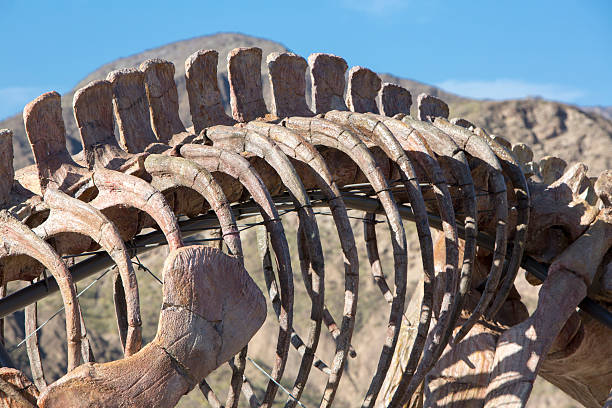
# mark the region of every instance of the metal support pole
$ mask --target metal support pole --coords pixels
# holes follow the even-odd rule
[[[4,317],[17,311],[58,291],[56,280],[51,276],[45,280],[37,282],[0,299],[0,318]],[[75,283],[111,267],[114,263],[107,253],[101,253],[93,256],[72,266],[70,270]],[[179,222],[179,226],[184,237],[191,236],[205,229],[220,226],[214,213],[207,214]],[[383,214],[382,206],[378,200],[364,196],[344,193],[343,199],[347,208],[362,211]],[[154,231],[134,238],[132,245],[127,245],[137,255],[147,252],[165,242],[165,236],[159,231]],[[587,297],[578,305],[581,309],[612,329],[612,313],[591,299]],[[525,255],[521,265],[526,271],[542,281],[547,277],[548,267]],[[236,219],[243,219],[259,213],[251,202],[235,205],[233,209]],[[488,250],[492,251],[494,247],[494,239],[487,234],[479,232],[477,238],[478,244]],[[285,194],[273,198],[278,209],[288,209],[293,208],[289,195]],[[314,191],[309,194],[313,205],[319,207],[327,206],[323,196],[320,192]],[[398,205],[401,217],[406,220],[414,221],[414,215],[411,208],[405,205]],[[442,230],[442,221],[437,215],[428,214],[430,227]],[[466,235],[463,226],[457,225],[459,237]],[[511,254],[511,243],[507,252]]]

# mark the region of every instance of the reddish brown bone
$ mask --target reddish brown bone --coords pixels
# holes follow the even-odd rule
[[[507,246],[508,202],[506,187],[501,165],[495,154],[484,139],[464,128],[451,124],[446,120],[440,117],[429,116],[435,126],[450,136],[468,153],[482,160],[486,165],[489,173],[487,193],[493,195],[495,211],[495,245],[490,272],[480,301],[469,318],[455,337],[455,342],[460,340],[478,320],[486,310],[493,299],[498,284],[501,277]],[[421,106],[427,106],[424,102]],[[425,109],[433,113],[433,110]],[[518,255],[518,252],[513,254]]]
[[[425,205],[414,169],[404,149],[389,128],[376,116],[350,112],[332,111],[325,115],[326,119],[331,120],[347,128],[352,128],[364,135],[363,139],[373,140],[398,167],[412,207],[417,219],[417,227],[425,276],[425,281],[429,284],[434,278],[433,255],[433,247]],[[453,303],[453,281],[458,259],[458,255],[456,246],[457,236],[451,200],[443,177],[439,167],[434,167],[433,173],[437,176],[433,178],[435,185],[443,187],[438,190],[440,197],[440,212],[444,221],[444,227],[449,245],[447,245],[447,264],[443,275],[447,283],[447,291],[445,295],[444,312],[439,320],[438,333],[442,330],[448,319],[453,313],[448,313],[448,309]],[[381,356],[381,362],[373,379],[364,402],[363,406],[372,406],[376,400],[379,391],[391,361],[392,355]],[[423,314],[419,320],[424,323],[420,328],[422,332],[427,332],[431,308],[430,290],[428,287],[423,304]],[[370,246],[369,253],[370,263],[375,265],[379,254]],[[396,338],[391,337],[386,340],[387,345],[396,343],[399,331],[392,333]],[[415,344],[415,351],[419,350],[420,344]],[[376,239],[370,233],[367,238]],[[438,351],[434,349],[433,356]]]
[[[70,156],[66,147],[65,128],[62,113],[60,95],[55,92],[49,92],[38,97],[24,108],[23,114],[26,132],[32,149],[37,170],[40,185],[34,192],[42,194],[50,183],[60,190],[73,193],[82,185],[88,182],[87,177],[88,171],[76,164]]]
[[[39,393],[34,384],[27,378],[25,374],[15,368],[1,367],[0,370],[0,406],[3,408],[35,408],[37,398]]]
[[[266,105],[263,98],[261,75],[261,69],[262,49],[255,47],[249,48],[237,48],[231,51],[228,56],[228,78],[230,86],[230,100],[233,118],[239,122],[247,122],[257,118],[265,116],[268,112]]]
[[[141,346],[141,323],[137,280],[129,258],[127,249],[121,238],[117,229],[101,212],[90,205],[53,189],[49,189],[45,192],[44,199],[50,210],[50,216],[41,224],[32,230],[43,239],[47,240],[61,233],[74,232],[91,238],[107,252],[115,262],[118,268],[124,288],[127,307],[127,321],[128,325],[124,353],[128,356],[138,351]]]
[[[461,311],[465,297],[471,288],[471,281],[476,251],[477,217],[476,211],[477,203],[475,190],[467,158],[465,153],[450,136],[429,123],[416,120],[409,116],[402,115],[401,121],[406,127],[405,131],[392,119],[385,121],[398,137],[407,151],[414,149],[426,152],[431,148],[438,156],[438,161],[449,167],[462,191],[462,209],[465,214],[464,226],[465,230],[463,260],[459,290],[459,295],[455,299],[459,306],[453,306],[454,310]],[[400,368],[402,375],[392,396],[388,389],[385,394],[390,401],[392,405],[403,405],[411,396],[418,386],[419,379],[423,374],[410,378],[418,359],[418,355],[412,349],[406,363]],[[458,316],[453,316],[449,321],[454,322]],[[420,157],[433,157],[430,153]],[[397,384],[385,384],[394,388]],[[445,345],[446,341],[443,338],[440,343]],[[400,363],[395,359],[395,365]]]
[[[499,143],[491,138],[484,129],[476,128],[473,133],[487,142],[498,158],[506,176],[510,179],[515,197],[517,202],[516,206],[517,214],[511,257],[504,272],[505,275],[495,299],[491,304],[486,316],[489,320],[493,318],[503,305],[512,288],[522,260],[527,237],[531,203],[528,185],[524,174],[519,163],[511,153]]]
[[[278,388],[278,383],[283,375],[290,343],[290,338],[293,322],[293,279],[290,254],[283,226],[271,197],[263,181],[247,160],[240,155],[211,146],[188,144],[180,148],[180,155],[205,167],[208,171],[224,173],[238,180],[248,191],[255,202],[259,205],[266,229],[271,239],[271,243],[278,261],[278,271],[280,286],[281,306],[278,313],[279,329],[275,360],[271,375],[273,379],[269,381],[262,405],[269,407],[274,399]]]
[[[451,119],[450,120],[450,124],[451,123],[458,126],[463,127],[467,129],[473,128],[474,130],[476,127],[476,126],[467,120],[462,118],[453,118]]]
[[[216,126],[208,129],[206,135],[214,142],[214,146],[226,147],[230,149],[234,148],[238,153],[247,152],[260,157],[278,173],[283,183],[289,191],[298,210],[299,225],[298,230],[298,236],[306,237],[304,251],[299,254],[301,269],[312,305],[310,316],[312,322],[306,345],[312,352],[303,355],[296,381],[294,387],[294,398],[300,398],[314,358],[314,352],[318,345],[323,308],[324,290],[324,267],[323,256],[317,223],[308,195],[295,169],[283,151],[272,140],[252,130],[221,126]],[[296,403],[289,400],[287,405],[292,406]]]
[[[149,104],[152,127],[159,141],[163,143],[168,143],[174,135],[186,132],[185,128],[179,116],[178,92],[174,78],[175,69],[174,65],[169,61],[158,59],[149,59],[140,64],[140,70],[144,72],[144,81]]]
[[[412,97],[410,92],[406,89],[398,85],[389,83],[383,83],[380,93],[380,110],[382,115],[390,117],[394,116],[399,113],[410,114],[410,110],[412,103]]]
[[[355,66],[350,69],[349,74],[347,93],[346,100],[346,104],[351,111],[363,113],[367,112],[372,113],[379,113],[376,101],[376,98],[381,87],[381,80],[376,73],[366,68]]]
[[[262,325],[266,314],[265,299],[244,268],[241,261],[220,252],[210,247],[191,246],[172,251],[165,262],[163,276],[163,300],[157,334],[154,340],[133,356],[105,364],[87,364],[73,371],[48,387],[39,399],[39,407],[71,407],[112,406],[120,401],[127,406],[149,408],[153,400],[156,407],[174,407],[181,397],[199,383],[202,379],[241,349]]]
[[[316,53],[309,56],[308,61],[311,71],[312,93],[312,103],[315,113],[324,113],[333,110],[348,110],[344,101],[345,73],[348,66],[346,62],[343,58],[330,54],[326,54]]]
[[[181,247],[183,244],[176,217],[168,205],[163,195],[144,180],[115,171],[104,169],[98,169],[92,175],[93,183],[97,188],[99,192],[98,196],[93,200],[89,204],[101,211],[120,206],[136,208],[150,215],[164,234],[171,250]]]
[[[349,156],[362,171],[374,189],[386,213],[392,237],[396,294],[391,308],[388,329],[392,339],[397,339],[396,333],[401,325],[401,316],[405,299],[407,265],[406,260],[406,237],[397,206],[390,191],[387,181],[381,170],[377,165],[374,157],[363,141],[350,131],[332,122],[317,118],[299,118],[291,117],[282,122],[287,127],[299,133],[312,144],[325,146],[340,150]],[[331,404],[337,389],[337,383],[342,373],[341,369],[337,378],[330,376],[323,396],[324,405]],[[386,344],[381,356],[381,365],[386,364],[386,359],[391,359],[397,341]]]
[[[113,93],[111,83],[105,80],[92,82],[77,91],[74,96],[73,103],[74,114],[81,138],[86,162],[90,169],[97,165],[118,169],[129,159],[129,155],[120,148],[114,133],[113,106]]]
[[[226,114],[223,105],[218,83],[217,74],[218,52],[214,50],[200,50],[188,57],[185,62],[185,67],[186,87],[195,135],[199,135],[202,130],[209,126],[216,125],[231,125],[236,122]]]
[[[30,365],[33,381],[40,392],[45,389],[47,385],[42,364],[39,348],[39,342],[37,330],[38,326],[37,313],[37,304],[36,302],[25,307],[24,316],[24,326],[26,339],[26,348]]]
[[[198,192],[208,203],[218,218],[223,238],[232,254],[240,258],[243,256],[239,233],[234,216],[231,210],[230,205],[221,188],[210,173],[203,167],[192,161],[182,158],[163,155],[149,155],[144,162],[146,171],[152,178],[151,185],[161,192],[179,186],[190,188]]]
[[[9,202],[14,180],[13,157],[12,135],[12,131],[5,129],[1,129],[0,132],[0,208]]]
[[[440,99],[433,96],[423,93],[418,96],[417,100],[418,118],[422,121],[433,121],[433,118],[438,117],[447,119],[449,115],[449,110],[448,106],[445,102]]]
[[[315,181],[327,198],[339,236],[341,247],[345,256],[345,295],[344,314],[341,329],[332,329],[335,325],[331,319],[325,320],[332,333],[332,335],[336,341],[336,354],[333,361],[344,361],[346,357],[346,350],[350,349],[350,345],[357,305],[357,295],[359,272],[358,256],[353,233],[344,202],[341,198],[341,193],[324,159],[315,147],[298,134],[282,126],[259,122],[250,122],[247,127],[263,133],[275,141],[287,155],[306,164],[314,171]],[[337,377],[342,364],[334,364],[331,368],[330,375]],[[303,179],[305,175],[299,172]],[[324,310],[324,320],[326,315]]]
[[[5,210],[0,210],[0,257],[18,255],[24,255],[29,256],[37,260],[49,270],[58,284],[66,312],[66,326],[68,349],[68,372],[80,364],[81,332],[78,305],[75,290],[70,273],[65,264],[51,246],[39,237],[30,229],[12,216]]]
[[[456,278],[458,263],[457,232],[451,196],[442,170],[433,152],[417,132],[412,132],[407,125],[397,120],[378,115],[366,114],[355,125],[366,131],[371,132],[373,138],[381,145],[387,145],[386,149],[388,156],[397,161],[399,167],[403,161],[409,160],[423,168],[432,185],[445,236],[445,254],[441,268],[446,285],[439,285],[444,292],[437,318],[437,323],[432,329],[428,338],[427,351],[423,356],[421,366],[414,372],[420,351],[423,346],[423,337],[427,331],[427,326],[422,324],[427,315],[423,313],[419,319],[418,335],[412,349],[411,355],[404,370],[403,380],[398,389],[398,395],[401,395],[409,380],[418,384],[444,349],[452,332],[452,325],[460,309],[462,292],[457,293]],[[423,264],[427,266],[429,262],[433,262],[434,251],[426,246],[421,235],[427,234],[429,225],[417,219]],[[425,204],[419,197],[412,197],[411,202],[415,216],[427,218]],[[433,264],[431,268],[430,276],[424,275],[424,294],[431,292],[425,287],[433,282]],[[471,275],[471,261],[465,260],[462,269],[462,275]],[[424,297],[421,310],[427,307],[431,308],[431,300]],[[402,161],[397,152],[401,152],[405,157]],[[407,172],[403,178],[410,178]],[[414,373],[414,379],[410,378]]]
[[[311,174],[314,178],[313,184],[319,187],[327,198],[342,245],[342,249],[347,260],[356,259],[354,240],[351,228],[347,229],[348,218],[344,204],[340,197],[340,192],[330,173],[326,163],[318,151],[302,137],[286,128],[278,125],[257,121],[248,123],[247,128],[273,140],[276,144],[286,155],[295,160],[296,171],[301,162],[313,170]],[[341,335],[343,339],[347,336],[342,334],[328,309],[324,306],[323,313],[323,319],[336,343],[340,340]],[[350,260],[345,266],[347,285],[347,291],[354,287],[349,266],[354,264]],[[308,175],[306,171],[298,171],[301,180],[307,179]],[[351,356],[355,356],[354,352],[351,348]],[[351,309],[350,305],[344,308]],[[306,170],[300,166],[300,170]]]
[[[305,97],[306,84],[306,80],[305,76],[308,65],[305,59],[298,55],[291,53],[280,53],[276,52],[268,55],[266,60],[269,68],[269,75],[272,91],[272,113],[281,118],[292,115],[301,116],[312,116],[313,114],[308,107]]]
[[[587,287],[591,284],[596,271],[604,256],[612,246],[612,208],[603,208],[596,220],[583,235],[579,238],[550,266],[548,275],[540,290],[537,308],[528,319],[505,332],[498,341],[492,371],[488,385],[485,407],[490,408],[499,406],[524,407],[531,392],[533,384],[543,360],[561,329],[575,310],[578,304],[586,295]]]
[[[128,153],[136,153],[144,151],[148,145],[158,142],[151,127],[149,108],[144,82],[144,73],[136,69],[115,70],[108,74],[107,79],[112,85],[113,91],[113,98],[115,115],[119,129],[121,143]]]

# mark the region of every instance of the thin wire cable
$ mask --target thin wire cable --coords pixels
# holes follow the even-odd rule
[[[52,315],[44,322],[40,325],[31,333],[27,336],[19,343],[8,350],[10,352],[14,351],[20,347],[32,336],[40,330],[54,318],[66,308],[63,306]],[[113,267],[106,270],[99,276],[81,291],[77,294],[76,298],[79,298],[83,294],[90,288],[95,284],[101,280],[108,272],[117,267]]]
[[[137,265],[138,269],[149,273],[159,284],[163,285],[163,281],[156,276],[151,270],[140,261],[137,255],[135,255],[134,258],[136,260],[132,260],[133,264]]]
[[[300,400],[294,397],[290,391],[289,391],[278,382],[275,380],[261,367],[249,356],[247,354],[246,358],[259,370],[267,377],[277,385],[283,391],[298,404],[304,408],[307,408]]]

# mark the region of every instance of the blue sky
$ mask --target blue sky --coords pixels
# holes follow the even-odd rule
[[[612,1],[487,1],[339,0],[298,2],[282,1],[132,1],[126,0],[84,1],[0,0],[0,118],[16,113],[30,100],[48,90],[66,92],[91,71],[114,59],[183,39],[221,32],[240,32],[281,42],[293,51],[305,56],[313,52],[330,52],[344,57],[350,65],[358,65],[435,85],[459,94],[479,98],[504,99],[538,95],[546,98],[579,105],[612,105]]]

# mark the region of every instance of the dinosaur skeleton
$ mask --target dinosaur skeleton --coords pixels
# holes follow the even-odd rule
[[[347,63],[331,54],[312,54],[307,60],[293,53],[275,53],[267,56],[272,92],[271,113],[264,102],[260,72],[262,54],[259,48],[237,48],[227,56],[232,116],[225,113],[217,83],[217,51],[197,51],[185,61],[186,83],[193,125],[189,130],[181,123],[173,63],[157,59],[145,61],[139,68],[111,72],[106,80],[94,81],[75,93],[73,107],[84,151],[73,157],[67,151],[59,93],[45,93],[26,106],[23,117],[36,164],[13,172],[11,131],[0,131],[0,285],[15,280],[33,281],[48,269],[57,284],[67,312],[68,374],[47,385],[38,349],[36,303],[26,309],[27,348],[33,380],[14,368],[3,348],[0,354],[0,405],[13,407],[172,406],[197,384],[213,406],[223,406],[204,378],[228,360],[232,370],[226,407],[237,407],[241,391],[253,408],[273,405],[292,344],[302,356],[287,408],[297,405],[313,365],[328,375],[320,406],[332,406],[348,356],[355,355],[351,342],[357,310],[359,270],[358,255],[347,209],[364,210],[364,230],[371,273],[390,307],[385,345],[361,406],[421,404],[428,406],[525,406],[538,371],[587,406],[603,405],[611,384],[611,329],[575,309],[587,294],[606,306],[612,301],[612,199],[612,173],[606,171],[595,180],[588,177],[583,163],[570,167],[553,156],[534,163],[530,147],[487,134],[464,119],[448,120],[449,107],[435,96],[418,95],[417,120],[410,116],[412,97],[406,89],[384,82],[368,68],[351,67],[344,98]],[[62,257],[100,248],[111,257],[87,268],[117,266],[114,297],[119,331],[125,357],[113,363],[94,363],[74,286],[79,264],[69,269]],[[248,342],[265,320],[265,300],[243,266],[243,252],[237,223],[245,206],[254,207],[262,219],[257,241],[269,298],[279,323],[271,376],[260,402],[244,373]],[[138,287],[127,242],[144,237],[138,233],[148,226],[158,228],[170,251],[163,270],[163,304],[156,339],[142,348]],[[322,247],[314,207],[329,206],[344,255],[344,309],[340,321],[326,308]],[[311,306],[309,331],[303,339],[293,329],[293,276],[290,252],[278,209],[289,207],[297,210],[299,265]],[[531,271],[528,263],[549,266],[534,314],[528,316],[512,285],[521,265]],[[414,296],[406,311],[407,245],[402,219],[415,221],[423,266],[420,296]],[[185,246],[178,215],[219,226],[228,254],[212,247]],[[390,287],[382,270],[375,231],[377,214],[384,214],[391,235],[394,285]],[[335,340],[336,352],[329,366],[315,356],[323,325]],[[0,299],[0,306],[15,300],[23,306],[36,300],[19,293]],[[305,99],[307,68],[312,82],[312,111]]]

